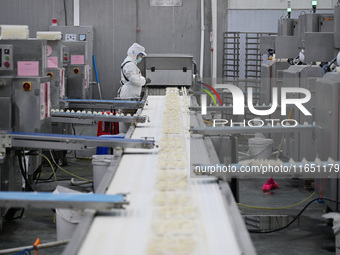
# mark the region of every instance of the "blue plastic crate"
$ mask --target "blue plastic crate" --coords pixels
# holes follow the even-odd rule
[[[109,148],[107,147],[97,147],[96,152],[97,155],[108,155],[109,151]],[[105,138],[114,138],[118,139],[116,138],[124,139],[124,136],[120,135],[102,135],[98,137]]]

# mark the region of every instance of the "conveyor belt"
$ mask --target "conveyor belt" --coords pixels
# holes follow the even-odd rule
[[[124,195],[120,194],[112,195],[76,193],[78,194],[55,194],[48,192],[0,192],[0,206],[9,208],[12,207],[24,207],[35,208],[55,208],[78,209],[86,209],[107,210],[113,208],[120,208],[126,203]]]
[[[148,119],[147,116],[132,116],[110,115],[98,115],[90,113],[83,114],[83,113],[77,114],[79,113],[64,113],[66,112],[60,113],[54,113],[50,114],[52,115],[51,121],[55,123],[63,123],[84,124],[95,124],[100,121],[113,122],[135,123],[143,123]]]
[[[116,212],[110,216],[96,216],[78,254],[118,254],[122,255],[139,254],[147,254],[147,246],[151,236],[151,225],[154,220],[154,210],[155,184],[157,168],[157,158],[159,149],[155,148],[147,151],[139,149],[127,149],[122,158],[115,176],[106,193],[113,194],[118,192],[131,194],[126,199],[131,203],[125,211]],[[235,231],[234,221],[227,212],[223,198],[215,178],[207,178],[205,179],[189,179],[188,191],[192,194],[193,202],[197,207],[197,215],[195,219],[198,223],[195,252],[189,254],[245,254],[243,249],[240,245],[239,238]],[[158,142],[161,135],[161,127],[165,98],[161,96],[148,96],[149,105],[144,108],[143,114],[150,116],[151,123],[138,124],[131,138],[140,137],[154,137]],[[187,158],[190,154],[189,141],[189,133],[185,132],[185,139]],[[255,254],[252,244],[250,244],[247,254]],[[184,117],[188,123],[188,117]],[[236,206],[235,202],[230,203]]]
[[[11,139],[11,144],[9,147],[33,148],[54,149],[61,149],[76,150],[85,149],[88,147],[104,146],[109,147],[136,148],[154,148],[154,141],[146,138],[142,139],[128,139],[114,138],[104,137],[82,136],[77,136],[62,134],[33,133],[13,132],[8,132],[7,134]]]
[[[143,107],[146,103],[145,101],[127,100],[107,100],[75,99],[59,99],[60,103],[63,107],[67,108],[71,108],[92,109],[109,109],[113,108],[118,109],[137,109]]]
[[[112,182],[107,192],[109,194],[115,194],[117,189],[124,193],[129,193],[127,199],[130,203],[126,210],[118,212],[114,217],[110,217],[100,216],[95,218],[93,223],[81,249],[79,254],[109,254],[114,251],[117,254],[144,254],[147,238],[147,234],[149,230],[152,212],[151,206],[156,167],[157,149],[148,150],[146,155],[144,150],[128,149],[122,159]],[[132,137],[131,138],[143,136],[154,137],[158,142],[161,130],[160,125],[162,119],[162,115],[164,107],[164,97],[148,97],[149,105],[144,108],[143,114],[149,114],[151,122],[144,124],[138,124]]]

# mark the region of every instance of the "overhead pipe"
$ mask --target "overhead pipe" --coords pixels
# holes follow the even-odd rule
[[[216,83],[217,75],[217,0],[211,0],[212,16],[212,42],[211,46],[212,58],[212,64],[211,62],[212,68],[212,86],[214,87]]]
[[[140,29],[139,25],[140,27],[139,14],[139,0],[136,0],[136,42],[139,43],[140,43]]]
[[[204,12],[205,14],[204,1],[206,0],[201,0],[201,40],[200,57],[200,78],[201,82],[203,80],[204,62],[204,43],[205,27]]]
[[[74,26],[80,26],[80,0],[74,0],[74,7],[73,5],[74,11]]]

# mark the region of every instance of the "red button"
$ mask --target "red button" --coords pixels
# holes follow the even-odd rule
[[[64,60],[67,61],[69,59],[66,57],[64,57]]]
[[[27,91],[31,90],[31,84],[26,82],[27,83],[23,83],[23,88],[26,92]]]
[[[8,68],[10,65],[10,63],[6,61],[5,63],[4,61],[4,66]]]

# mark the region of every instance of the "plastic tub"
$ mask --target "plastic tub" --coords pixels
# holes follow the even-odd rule
[[[61,209],[56,208],[56,225],[57,239],[58,241],[70,239],[71,238],[74,231],[77,226],[83,215],[83,213],[81,210]],[[62,186],[57,186],[57,187],[53,193],[57,194],[60,193],[80,193],[80,192],[70,189],[66,188]]]
[[[269,139],[256,137],[255,138],[251,138],[248,140],[249,148],[249,152],[250,156],[257,158],[266,158],[271,155],[272,151],[273,141],[273,139]]]
[[[93,181],[94,191],[95,193],[102,179],[109,167],[114,157],[114,155],[94,155],[92,156],[93,176]]]

